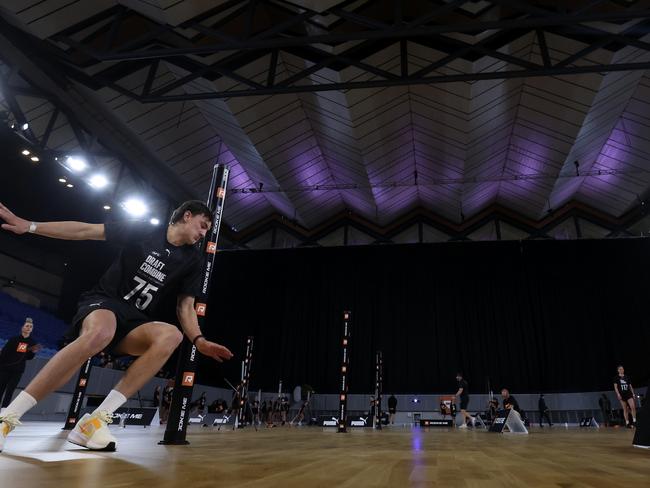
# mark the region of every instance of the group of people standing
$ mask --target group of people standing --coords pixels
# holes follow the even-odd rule
[[[626,428],[633,428],[636,424],[636,403],[634,389],[629,378],[625,374],[624,367],[620,364],[617,368],[617,375],[614,379],[613,388],[621,407]],[[474,425],[476,419],[467,412],[469,397],[468,382],[464,379],[463,374],[459,372],[456,376],[458,389],[454,396],[460,403],[460,409],[463,421],[459,428],[466,428],[469,424]],[[503,410],[515,410],[525,421],[526,419],[525,413],[520,407],[515,397],[511,395],[508,389],[504,388],[501,392]],[[539,427],[542,427],[545,419],[550,428],[553,424],[550,417],[550,410],[546,402],[544,394],[540,394],[538,401]],[[608,396],[604,392],[598,402],[607,426],[610,422],[612,411]],[[488,420],[495,418],[499,409],[499,401],[495,398],[491,398],[488,403],[488,408],[486,414]]]

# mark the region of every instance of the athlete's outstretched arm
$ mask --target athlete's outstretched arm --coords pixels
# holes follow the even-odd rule
[[[182,295],[177,298],[177,314],[183,331],[190,341],[194,341],[197,337],[202,336],[194,343],[200,353],[206,356],[211,357],[219,362],[230,359],[233,355],[228,348],[219,344],[209,341],[203,337],[200,330],[196,313],[194,306],[195,298],[191,296]]]
[[[104,224],[94,224],[72,221],[48,222],[31,222],[17,216],[0,202],[0,220],[5,222],[1,225],[2,229],[12,232],[19,235],[29,232],[39,235],[54,238],[68,240],[105,240],[105,231]]]

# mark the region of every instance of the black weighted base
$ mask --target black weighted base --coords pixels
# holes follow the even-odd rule
[[[190,442],[186,440],[183,440],[169,441],[162,440],[158,442],[158,445],[188,445],[191,443]]]

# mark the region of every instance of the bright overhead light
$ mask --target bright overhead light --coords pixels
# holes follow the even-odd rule
[[[21,153],[26,156],[28,156],[30,153],[30,151],[26,149],[23,149]]]
[[[66,186],[69,188],[73,188],[75,186],[71,183],[68,183]]]
[[[98,174],[94,174],[89,180],[89,182],[90,186],[96,189],[100,189],[104,188],[108,185],[108,181],[104,175]]]
[[[31,161],[35,162],[39,162],[40,160],[37,156],[33,156],[29,159],[31,159]]]
[[[151,218],[150,221],[151,224],[155,226],[159,225],[160,222],[158,218]]]
[[[81,172],[85,170],[88,166],[85,160],[77,157],[68,156],[66,160],[67,166],[72,170],[77,172]]]
[[[66,183],[68,181],[64,178],[59,178],[58,181],[62,183]]]
[[[24,123],[22,126],[22,130],[24,131],[28,129],[29,128],[29,124],[28,123]]]
[[[103,208],[105,210],[110,210],[111,208],[111,206],[109,205],[104,205]]]
[[[148,209],[146,205],[142,200],[135,198],[130,198],[124,201],[122,205],[126,212],[130,214],[135,217],[141,217],[148,213]]]

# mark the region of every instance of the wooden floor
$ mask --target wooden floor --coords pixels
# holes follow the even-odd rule
[[[113,488],[135,486],[150,488],[185,487],[346,487],[413,486],[468,487],[650,487],[650,451],[631,448],[633,432],[622,429],[583,430],[559,428],[534,430],[528,436],[495,434],[479,431],[422,430],[398,427],[378,432],[367,430],[339,434],[316,428],[284,428],[232,431],[190,426],[189,446],[157,446],[163,432],[161,428],[114,427],[118,441],[118,451],[114,453],[92,453],[67,443],[59,425],[51,423],[27,423],[13,431],[0,457],[0,487]]]

